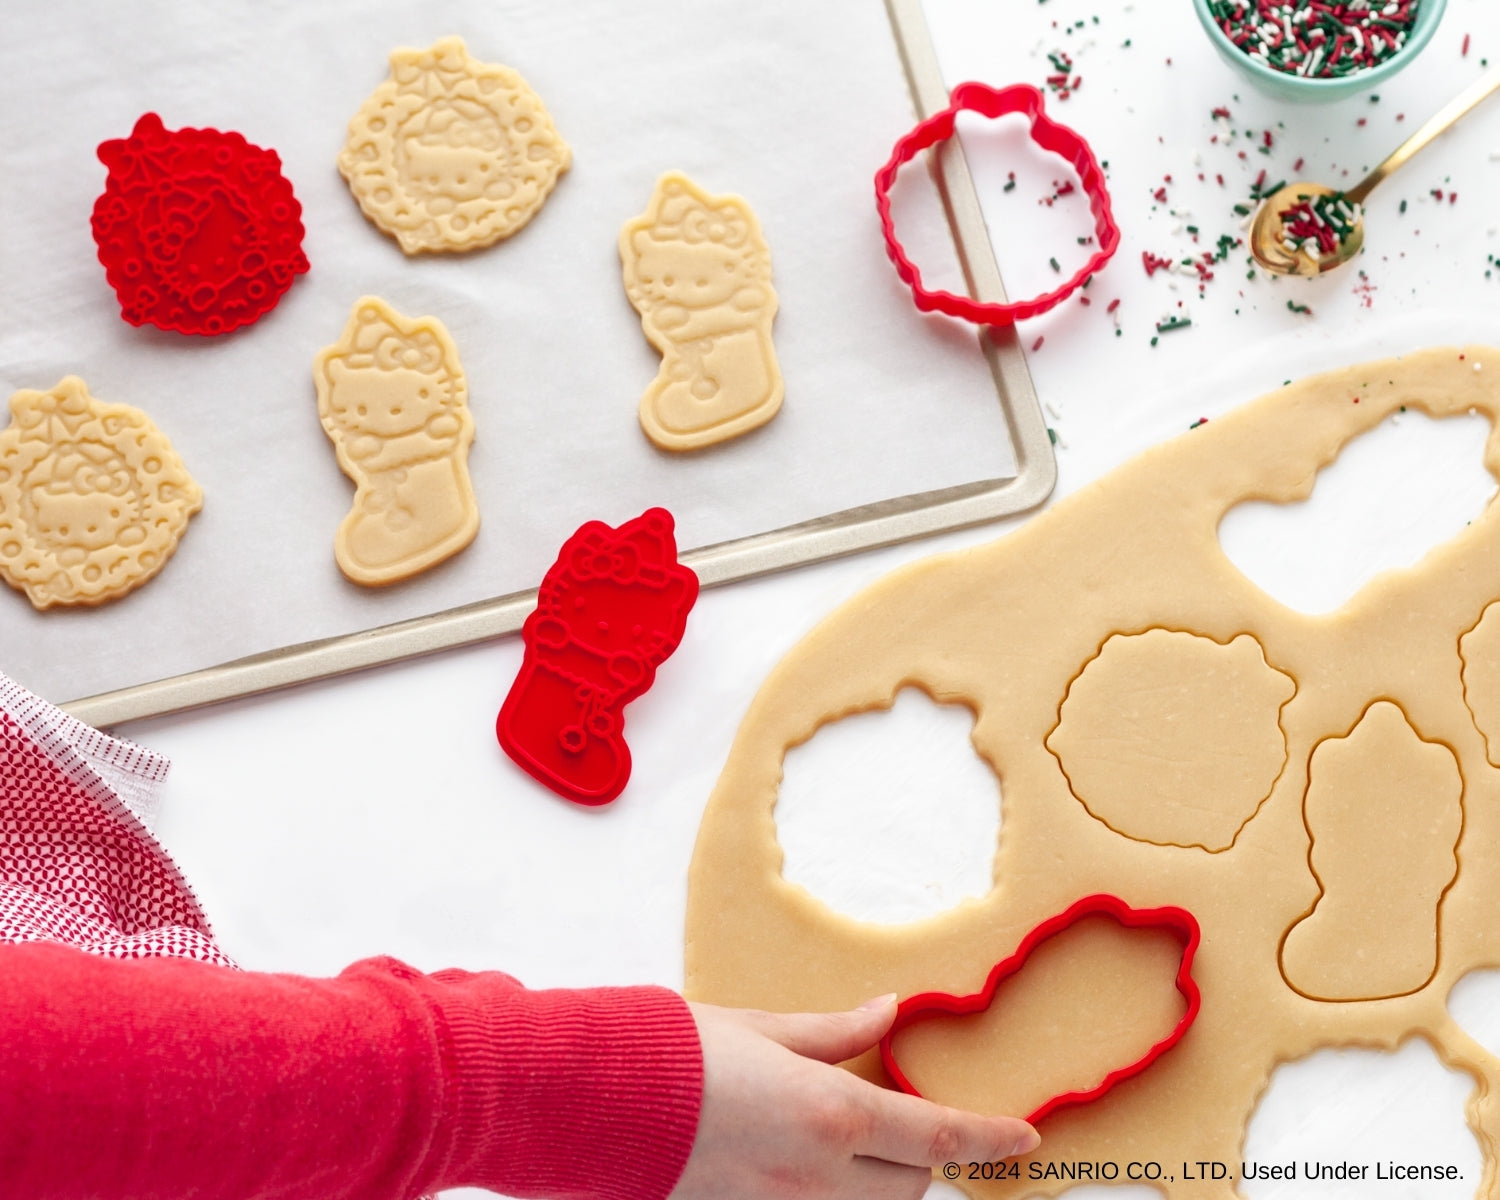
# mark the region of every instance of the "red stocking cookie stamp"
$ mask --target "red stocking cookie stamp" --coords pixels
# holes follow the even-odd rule
[[[653,508],[615,529],[599,521],[588,522],[566,541],[539,588],[537,608],[523,625],[524,663],[498,715],[496,730],[500,745],[521,768],[564,798],[589,806],[605,805],[620,794],[629,778],[632,760],[623,735],[623,708],[650,688],[657,667],[676,650],[700,587],[695,573],[677,562],[673,517],[665,509]]]

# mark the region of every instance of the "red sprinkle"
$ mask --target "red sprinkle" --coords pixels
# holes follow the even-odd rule
[[[1106,309],[1107,313],[1114,313],[1120,304],[1120,299],[1116,298],[1110,302]]]
[[[1146,273],[1150,278],[1159,269],[1170,268],[1173,261],[1169,258],[1156,256],[1149,251],[1142,251],[1142,258]]]
[[[1042,346],[1044,342],[1044,336],[1039,336],[1033,344],[1032,348],[1033,352],[1038,351]]]
[[[1463,38],[1461,50],[1461,56],[1466,57],[1469,51],[1470,45],[1470,36],[1467,32]]]
[[[1299,157],[1295,162],[1293,166],[1293,171],[1299,171],[1303,168],[1304,161],[1303,157]]]
[[[1155,190],[1152,194],[1154,199],[1161,203],[1166,203],[1168,198],[1164,185]]]

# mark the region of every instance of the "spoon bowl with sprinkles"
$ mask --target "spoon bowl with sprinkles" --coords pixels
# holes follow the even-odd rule
[[[1257,263],[1269,273],[1314,276],[1334,269],[1353,259],[1364,246],[1364,201],[1376,186],[1496,90],[1500,90],[1500,70],[1482,76],[1441,109],[1354,187],[1341,191],[1319,183],[1304,181],[1283,185],[1267,195],[1253,217],[1248,246]]]

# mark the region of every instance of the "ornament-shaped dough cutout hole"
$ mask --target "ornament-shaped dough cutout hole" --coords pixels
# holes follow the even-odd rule
[[[1393,1051],[1362,1048],[1325,1048],[1276,1069],[1249,1120],[1240,1163],[1230,1164],[1239,1194],[1250,1200],[1363,1200],[1378,1196],[1419,1196],[1424,1200],[1471,1200],[1484,1173],[1479,1144],[1464,1119],[1477,1082],[1470,1074],[1446,1068],[1427,1041],[1415,1036]],[[1453,1167],[1459,1179],[1389,1179],[1393,1164],[1404,1169],[1412,1166]],[[1270,1170],[1295,1165],[1296,1177],[1270,1178]],[[1238,1178],[1252,1163],[1263,1169],[1256,1177]]]
[[[1484,511],[1496,492],[1496,478],[1484,467],[1483,454],[1492,426],[1481,414],[1434,419],[1413,409],[1395,415],[1346,444],[1334,461],[1319,471],[1308,499],[1285,504],[1256,500],[1235,505],[1223,518],[1217,534],[1226,556],[1250,581],[1289,608],[1315,615],[1337,610],[1381,572],[1414,566],[1432,549],[1452,538]]]
[[[970,1014],[929,1016],[895,1032],[891,1048],[904,1073],[920,1094],[934,1102],[992,1115],[1028,1115],[1055,1096],[1090,1091],[1114,1071],[1140,1060],[1182,1020],[1188,1002],[1175,985],[1184,948],[1177,934],[1163,928],[1128,928],[1106,914],[1094,914],[1039,943],[1016,974],[1001,980],[988,1007]]]
[[[1067,778],[1070,791],[1094,817],[1125,837],[1157,844],[1220,851],[1227,849],[1269,796],[1284,767],[1287,751],[1279,714],[1297,690],[1293,678],[1267,663],[1262,645],[1251,635],[1242,633],[1225,643],[1194,633],[1157,628],[1138,634],[1113,634],[1070,683],[1046,743]]]
[[[969,898],[990,892],[1001,823],[1001,791],[996,772],[976,751],[971,740],[974,712],[961,704],[935,703],[925,692],[909,686],[899,691],[890,709],[860,712],[822,726],[809,740],[788,750],[774,812],[778,840],[784,853],[782,875],[836,911],[862,921],[897,924],[934,916]]]

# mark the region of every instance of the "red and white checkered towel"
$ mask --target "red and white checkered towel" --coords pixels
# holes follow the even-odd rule
[[[163,757],[82,724],[0,674],[0,943],[59,940],[108,958],[181,957],[232,967],[236,965],[216,945],[201,907],[175,864],[149,831],[169,764]]]

